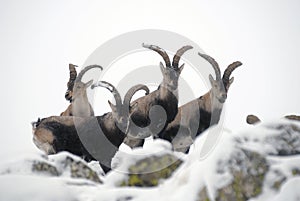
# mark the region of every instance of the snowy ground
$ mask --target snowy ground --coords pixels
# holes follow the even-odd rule
[[[276,148],[272,141],[266,142],[269,137],[279,135],[279,132],[274,132],[277,124],[288,125],[292,122],[283,121],[279,121],[275,123],[265,124],[237,133],[233,133],[227,130],[222,130],[221,134],[217,136],[215,132],[220,128],[214,127],[196,139],[195,144],[188,155],[177,153],[174,154],[185,162],[174,172],[171,178],[161,182],[158,187],[145,188],[137,187],[119,187],[120,182],[127,177],[127,169],[129,165],[133,164],[138,160],[146,157],[150,155],[162,155],[166,153],[171,153],[171,148],[169,144],[163,141],[148,141],[143,149],[139,149],[132,151],[122,145],[122,151],[118,152],[113,161],[114,171],[103,177],[102,172],[97,163],[93,162],[88,165],[98,173],[103,184],[96,183],[85,179],[71,178],[69,173],[65,172],[60,176],[54,176],[33,172],[31,166],[33,161],[45,161],[61,169],[61,161],[70,154],[64,153],[48,157],[40,153],[21,154],[17,157],[6,161],[2,161],[0,165],[0,200],[7,201],[19,200],[48,201],[59,200],[72,201],[77,200],[81,201],[108,200],[124,201],[129,200],[141,201],[190,200],[196,200],[200,191],[203,187],[207,188],[208,194],[211,199],[215,197],[218,189],[227,184],[233,179],[226,166],[222,167],[224,172],[216,173],[221,161],[225,161],[229,160],[233,153],[237,152],[242,148],[256,151],[265,156],[270,165],[269,171],[264,181],[263,193],[258,196],[250,201],[274,200],[279,201],[287,201],[300,200],[300,178],[291,174],[291,170],[295,168],[300,169],[300,155],[284,156],[275,156]],[[270,186],[275,180],[279,178],[278,172],[286,177],[280,189],[274,190]],[[205,146],[211,140],[216,140],[212,150],[207,151]],[[294,125],[300,126],[300,124],[293,122]],[[76,157],[76,160],[81,160]]]

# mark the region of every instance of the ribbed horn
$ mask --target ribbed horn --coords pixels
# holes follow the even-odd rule
[[[100,68],[102,72],[103,68],[99,65],[90,65],[86,67],[82,70],[81,71],[78,75],[76,81],[81,81],[82,78],[85,73],[89,70],[93,68]]]
[[[226,86],[229,84],[230,77],[233,71],[237,68],[243,64],[239,61],[235,61],[237,62],[234,62],[228,66],[224,72],[222,79],[225,87]]]
[[[105,81],[100,81],[96,83],[95,83],[92,85],[91,86],[92,90],[93,89],[96,87],[103,87],[109,90],[113,95],[116,102],[116,107],[117,109],[121,107],[122,103],[122,100],[120,95],[116,88],[110,83]]]
[[[144,90],[145,91],[145,95],[148,95],[150,91],[148,87],[147,86],[142,84],[137,84],[139,85],[136,85],[130,88],[124,97],[123,106],[124,104],[124,106],[129,108],[131,100],[133,96],[136,92],[140,90]]]
[[[69,64],[69,72],[70,76],[69,80],[67,84],[68,90],[72,90],[74,85],[74,81],[75,81],[77,76],[77,72],[75,68],[78,67],[77,65]]]
[[[205,59],[207,61],[211,64],[215,71],[216,76],[216,80],[220,80],[221,78],[221,73],[218,63],[211,57],[209,55],[203,54],[199,52],[198,51],[198,55]]]
[[[193,47],[189,45],[185,46],[184,46],[177,51],[173,58],[172,65],[173,68],[178,68],[179,62],[182,55],[188,50],[192,49]]]
[[[165,50],[161,49],[163,48],[157,47],[159,46],[144,44],[143,42],[142,46],[145,48],[151,49],[151,50],[155,51],[162,56],[165,62],[166,66],[167,67],[171,67],[171,65],[169,57]]]
[[[73,91],[74,83],[76,79],[77,75],[76,67],[78,66],[71,64],[69,64],[69,73],[70,75],[69,80],[67,84],[67,90],[65,94],[65,99],[69,101],[73,100],[72,99],[72,95],[69,93]]]

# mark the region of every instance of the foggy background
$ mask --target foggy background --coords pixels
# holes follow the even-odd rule
[[[245,119],[248,114],[256,114],[265,121],[279,118],[287,114],[300,114],[299,72],[298,59],[300,51],[300,2],[296,0],[281,1],[277,0],[257,1],[259,0],[245,1],[232,0],[226,1],[203,1],[199,0],[181,1],[177,0],[169,1],[141,1],[137,0],[87,1],[72,0],[66,1],[46,1],[30,0],[26,1],[0,0],[0,46],[1,86],[2,90],[1,99],[1,116],[0,131],[1,139],[1,156],[6,157],[14,153],[35,151],[37,149],[32,142],[31,121],[35,121],[39,117],[46,117],[59,114],[67,108],[68,102],[64,99],[64,95],[69,77],[68,64],[73,63],[82,66],[88,57],[95,49],[108,40],[127,32],[143,29],[159,29],[171,31],[187,37],[197,43],[206,53],[215,58],[220,65],[222,71],[232,62],[238,60],[243,62],[243,66],[236,70],[233,74],[235,80],[230,89],[225,108],[225,127],[231,130],[236,131],[246,126]],[[193,86],[200,92],[198,96],[206,92],[208,88],[202,88],[201,80]],[[156,55],[151,60],[152,64],[158,63],[162,59]],[[104,106],[96,115],[101,115],[108,107]],[[107,104],[107,100],[97,100],[101,105]],[[118,72],[122,75],[122,67]],[[148,59],[143,65],[148,65]]]

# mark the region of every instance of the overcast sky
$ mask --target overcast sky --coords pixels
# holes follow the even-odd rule
[[[234,72],[235,81],[229,91],[225,113],[225,126],[233,131],[245,127],[245,117],[251,113],[257,114],[264,120],[277,119],[286,114],[295,113],[300,113],[299,73],[300,39],[300,2],[296,0],[270,0],[260,1],[256,0],[248,1],[229,0],[207,1],[196,0],[182,1],[177,0],[167,1],[152,0],[148,1],[133,0],[87,1],[46,1],[30,0],[26,1],[0,0],[0,65],[3,72],[1,82],[2,91],[1,100],[1,155],[6,155],[10,152],[25,152],[37,149],[33,146],[30,122],[42,117],[60,114],[69,104],[64,98],[68,76],[68,64],[72,63],[82,66],[97,47],[109,40],[121,34],[132,31],[146,29],[159,29],[171,31],[184,36],[198,44],[203,51],[215,58],[223,69],[232,62],[238,60],[243,61],[243,66]],[[199,89],[204,94],[208,89]],[[97,100],[105,104],[107,100]],[[199,83],[194,86],[198,91]]]

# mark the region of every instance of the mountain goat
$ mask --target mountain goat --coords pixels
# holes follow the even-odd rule
[[[184,46],[177,51],[173,58],[172,65],[166,51],[159,47],[154,45],[149,45],[143,44],[143,47],[147,48],[156,52],[161,55],[165,62],[166,67],[160,61],[160,67],[163,77],[163,79],[157,90],[154,91],[147,95],[137,99],[138,100],[133,101],[132,106],[130,110],[131,118],[130,124],[128,128],[128,134],[124,142],[126,144],[132,148],[142,146],[144,142],[144,138],[153,135],[157,135],[157,132],[164,129],[166,125],[172,121],[175,117],[177,113],[178,109],[178,81],[180,74],[183,70],[184,64],[179,67],[179,62],[182,55],[188,50],[192,49],[192,46]],[[160,106],[165,112],[166,116],[160,111],[153,110],[156,106]]]
[[[232,72],[238,67],[242,65],[242,63],[238,61],[231,64],[227,67],[222,78],[221,77],[221,72],[218,63],[211,57],[205,54],[198,53],[200,56],[210,63],[215,71],[216,79],[214,79],[212,75],[209,75],[209,80],[212,88],[205,94],[194,100],[183,105],[179,107],[178,112],[175,118],[172,122],[168,124],[166,129],[161,133],[159,134],[159,138],[167,140],[172,143],[174,151],[179,151],[186,152],[189,148],[196,136],[200,135],[202,132],[211,126],[216,124],[219,122],[224,102],[225,102],[227,98],[227,94],[230,86],[233,82],[235,78],[230,78]]]
[[[149,94],[149,89],[144,85],[137,85],[131,88],[126,94],[123,103],[119,93],[115,87],[108,82],[100,81],[92,87],[100,86],[109,90],[114,96],[117,105],[110,104],[112,111],[101,116],[89,117],[63,116],[54,116],[43,119],[33,123],[33,141],[36,146],[48,154],[54,154],[63,151],[68,151],[83,158],[87,161],[89,161],[97,159],[105,172],[109,172],[111,160],[124,140],[128,124],[129,115],[128,110],[132,96],[139,90],[144,90]],[[89,147],[88,152],[85,146]]]
[[[83,75],[89,70],[93,68],[100,68],[102,71],[103,69],[101,66],[97,65],[91,65],[86,67],[77,75],[75,67],[77,66],[71,64],[69,65],[70,73],[70,78],[68,84],[68,89],[65,95],[65,98],[71,102],[67,109],[63,112],[62,111],[61,116],[74,116],[83,117],[94,116],[94,112],[93,109],[88,100],[86,89],[92,84],[93,80],[88,81],[87,83],[83,83],[82,80]]]

